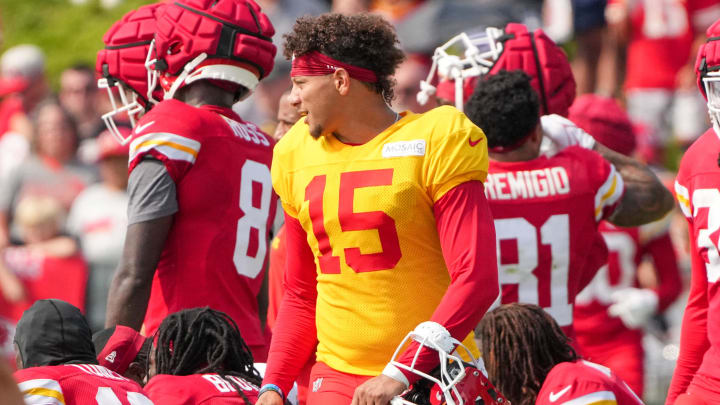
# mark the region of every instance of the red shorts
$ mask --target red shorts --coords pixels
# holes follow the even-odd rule
[[[349,374],[334,370],[322,362],[317,362],[312,368],[311,372],[307,405],[349,405],[352,401],[354,392],[357,387],[373,376],[368,376]]]
[[[679,395],[675,401],[674,405],[703,405],[720,404],[720,381],[716,379],[697,374],[696,374],[688,387],[686,393]]]

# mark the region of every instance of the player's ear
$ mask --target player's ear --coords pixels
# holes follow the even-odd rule
[[[142,386],[144,386],[146,382],[145,367],[140,363],[135,361],[130,363],[124,375],[125,377],[135,381]]]
[[[539,120],[534,130],[530,133],[532,143],[533,142],[541,142],[542,140],[543,134],[541,124]]]
[[[333,81],[336,89],[340,95],[347,95],[349,91],[350,87],[350,76],[348,72],[342,68],[338,68],[333,74]]]

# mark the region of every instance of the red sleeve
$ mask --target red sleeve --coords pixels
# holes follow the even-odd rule
[[[307,242],[307,234],[297,219],[285,214],[285,235],[287,248],[285,278],[285,293],[278,312],[268,358],[268,362],[263,384],[269,383],[277,385],[287,394],[306,363],[313,353],[317,343],[317,335],[315,317],[317,294],[317,280],[314,256]]]
[[[658,294],[659,300],[659,312],[663,311],[678,298],[682,290],[683,284],[674,248],[669,234],[667,232],[652,240],[644,246],[644,252],[651,255],[658,279],[658,284],[654,291]]]
[[[704,260],[697,253],[696,238],[691,237],[692,265],[692,273],[690,291],[683,319],[680,346],[680,353],[676,366],[665,404],[672,405],[677,396],[685,392],[702,361],[704,355],[710,346],[707,336],[707,313],[708,309],[707,290],[707,283]],[[694,235],[692,222],[689,226],[689,235]]]
[[[267,324],[273,330],[276,321],[277,315],[284,293],[283,281],[286,265],[286,239],[284,233],[284,227],[281,227],[277,234],[270,244],[270,248],[268,278],[268,301]]]
[[[451,279],[451,283],[430,320],[445,326],[453,337],[461,341],[473,330],[499,293],[495,232],[493,220],[482,182],[470,181],[459,185],[447,192],[434,206],[434,213],[443,254]],[[434,352],[426,351],[417,359],[416,368],[428,373],[438,364],[438,357]],[[397,360],[403,364],[410,365],[418,345],[414,343]],[[417,375],[402,371],[411,383],[417,379]]]

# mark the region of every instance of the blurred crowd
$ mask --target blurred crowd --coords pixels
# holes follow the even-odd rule
[[[12,357],[12,331],[22,312],[40,298],[60,298],[84,310],[93,332],[103,328],[109,284],[121,254],[127,220],[127,147],[119,144],[106,129],[100,115],[112,109],[106,94],[98,89],[95,68],[81,63],[67,67],[56,81],[46,75],[42,44],[23,44],[6,49],[0,58],[0,291],[0,355]],[[524,23],[530,31],[540,27],[567,50],[580,94],[593,93],[615,98],[632,120],[638,159],[654,166],[668,186],[672,184],[681,152],[709,127],[705,104],[696,87],[694,69],[696,49],[704,40],[704,29],[720,17],[720,0],[257,0],[276,28],[275,43],[290,29],[298,16],[333,11],[348,13],[378,12],[394,23],[407,57],[396,73],[394,110],[422,113],[436,106],[434,99],[422,106],[416,97],[431,68],[433,50],[458,32],[482,33],[486,27],[503,27],[510,22]],[[254,96],[234,107],[242,118],[257,123],[278,140],[299,117],[287,100],[290,64],[279,52],[273,72],[257,87]],[[671,366],[661,377],[662,369],[648,368],[648,378],[670,378],[680,319],[683,302],[677,303],[666,318],[659,314],[648,328],[654,337],[647,344],[663,355],[655,360]],[[684,220],[679,214],[667,220],[679,267],[686,280],[689,276],[688,245]],[[641,265],[640,284],[650,288],[658,284],[650,258]],[[274,258],[282,248],[278,240],[272,244],[271,266],[282,267]],[[56,92],[50,82],[60,83]],[[130,127],[119,129],[129,135]]]

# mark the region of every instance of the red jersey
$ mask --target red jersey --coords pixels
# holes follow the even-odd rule
[[[102,366],[87,364],[34,367],[21,370],[14,373],[15,378],[27,404],[60,405],[88,405],[105,404],[128,405],[152,405],[142,388],[136,383]]]
[[[592,359],[593,353],[611,350],[619,345],[631,345],[642,347],[643,329],[628,329],[619,318],[610,316],[607,311],[613,302],[610,298],[613,292],[630,287],[638,287],[637,276],[637,269],[645,256],[651,255],[657,274],[658,284],[654,289],[659,298],[658,310],[663,311],[674,301],[681,292],[682,282],[679,268],[668,231],[669,217],[659,221],[634,228],[617,227],[607,222],[601,223],[600,228],[609,251],[608,263],[600,269],[589,285],[577,296],[574,314],[574,323],[579,343],[585,356]]]
[[[565,362],[555,365],[548,374],[538,394],[535,405],[601,405],[642,405],[643,403],[629,388],[624,382],[607,368],[594,363],[580,360],[575,362]]]
[[[627,68],[625,85],[626,89],[646,88],[675,89],[677,72],[683,67],[694,61],[693,42],[696,34],[700,34],[720,16],[720,2],[716,0],[609,0],[608,10],[615,8],[624,9],[629,15],[631,27],[627,53]]]
[[[167,315],[182,309],[205,306],[227,313],[239,326],[248,346],[260,346],[266,343],[258,315],[257,296],[262,283],[267,256],[267,243],[277,204],[277,198],[272,189],[270,170],[273,142],[253,124],[244,121],[229,109],[212,106],[194,107],[176,100],[168,100],[159,104],[141,119],[134,131],[130,148],[129,168],[131,172],[144,157],[161,160],[175,184],[178,207],[153,280],[152,290],[144,323],[144,334],[151,335]]]
[[[87,265],[80,254],[64,258],[48,256],[23,246],[9,247],[4,251],[2,259],[4,264],[11,272],[15,273],[23,284],[27,298],[21,302],[10,304],[0,295],[0,316],[11,320],[16,323],[25,311],[37,300],[54,298],[63,300],[75,306],[84,312],[86,289],[88,274]]]
[[[498,267],[502,294],[501,303],[523,302],[539,305],[552,315],[568,336],[573,336],[573,305],[576,295],[592,278],[597,270],[607,259],[607,251],[597,230],[599,221],[608,217],[612,213],[624,190],[623,180],[613,166],[593,151],[574,146],[569,147],[552,157],[542,156],[529,161],[513,162],[492,161],[485,185],[485,189],[495,221],[498,255]]]
[[[697,140],[688,150],[683,157],[675,186],[676,196],[682,211],[689,223],[689,234],[691,250],[692,275],[690,291],[682,325],[680,353],[666,403],[672,404],[675,398],[686,390],[694,375],[704,376],[716,380],[720,379],[720,281],[720,255],[719,251],[720,227],[720,169],[718,161],[720,153],[720,140],[711,128]]]
[[[237,391],[238,386],[251,404],[256,402],[259,388],[255,385],[242,378],[234,376],[221,377],[217,374],[195,374],[185,376],[157,375],[152,378],[145,387],[148,395],[155,405],[189,405],[212,404],[230,404],[245,405],[246,403],[242,397]]]

